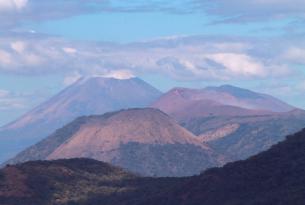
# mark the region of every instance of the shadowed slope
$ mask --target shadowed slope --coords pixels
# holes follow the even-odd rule
[[[279,205],[283,204],[303,205],[305,201],[305,153],[305,129],[271,148],[267,151],[246,160],[228,164],[221,168],[213,168],[197,176],[185,178],[142,178],[97,161],[82,159],[64,160],[49,162],[31,162],[19,165],[6,167],[0,171],[0,203],[6,205],[45,205],[50,204],[55,205],[97,205],[101,204],[106,205],[156,205],[246,205]]]
[[[187,205],[256,205],[289,204],[300,205],[305,203],[305,154],[305,130],[288,137],[288,139],[274,146],[269,150],[246,160],[228,164],[222,168],[217,168],[209,170],[199,176],[191,178],[187,183],[167,194],[155,199],[160,202],[157,204],[168,205],[172,204]],[[153,204],[148,201],[146,204]]]
[[[118,168],[114,167],[105,163],[87,159],[72,159],[70,160],[61,160],[50,162],[45,161],[29,162],[21,165],[13,166],[9,166],[0,171],[0,175],[2,179],[0,183],[0,204],[24,204],[28,205],[47,204],[64,204],[70,201],[85,201],[91,193],[105,195],[123,192],[129,189],[134,190],[131,186],[124,186],[124,181],[128,181],[137,177]]]

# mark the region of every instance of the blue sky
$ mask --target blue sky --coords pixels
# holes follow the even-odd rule
[[[118,73],[122,74],[131,73],[142,78],[164,92],[174,86],[201,87],[212,85],[230,84],[268,93],[299,107],[305,108],[304,94],[305,84],[305,2],[301,0],[251,0],[247,1],[239,0],[200,0],[181,0],[173,2],[156,0],[141,1],[137,0],[43,0],[0,0],[0,125],[9,122],[61,90],[79,77],[98,74]]]
[[[235,24],[231,25],[225,24],[211,24],[211,22],[216,21],[218,18],[199,13],[189,14],[171,14],[160,12],[142,12],[138,13],[106,13],[76,16],[58,20],[30,24],[25,26],[27,29],[54,35],[59,35],[69,39],[78,40],[105,41],[111,41],[123,43],[155,39],[159,37],[174,36],[207,35],[228,35],[237,36],[241,35],[246,36],[270,36],[283,34],[283,30],[279,29],[285,26],[288,20],[284,21],[283,20],[270,22],[259,22],[248,24]],[[275,31],[265,31],[263,30],[268,27],[272,27]]]

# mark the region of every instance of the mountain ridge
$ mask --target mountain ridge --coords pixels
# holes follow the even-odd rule
[[[296,132],[305,127],[305,111],[300,109],[289,106],[280,112],[277,112],[266,109],[271,105],[284,105],[281,101],[276,100],[271,96],[228,85],[217,87],[209,87],[201,89],[178,88],[174,88],[160,97],[152,106],[161,110],[168,114],[177,120],[181,125],[194,134],[201,140],[206,143],[215,150],[225,156],[232,161],[245,159],[267,149],[274,144],[280,141],[284,140],[285,136]],[[264,109],[250,109],[242,104],[252,103],[256,104],[263,101],[268,101],[272,98],[271,103],[262,104],[262,106],[269,105]],[[251,99],[259,99],[259,101],[253,100]],[[234,97],[239,95],[239,98]]]
[[[173,93],[185,99],[194,100],[210,100],[223,105],[228,105],[240,107],[246,109],[247,109],[276,112],[286,112],[295,109],[295,107],[288,104],[270,95],[256,92],[246,89],[230,85],[222,85],[217,87],[215,86],[211,86],[204,88],[199,89],[191,88],[177,87],[173,88],[164,94],[157,102],[161,100],[167,96],[165,95],[173,95]]]

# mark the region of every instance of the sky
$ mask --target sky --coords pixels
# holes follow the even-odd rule
[[[0,0],[0,126],[17,118],[83,76],[100,75],[138,76],[164,92],[175,86],[198,88],[214,85],[229,84],[270,94],[300,108],[305,108],[304,94],[305,90],[305,0],[179,0],[175,1],[149,0],[144,1],[138,0]]]

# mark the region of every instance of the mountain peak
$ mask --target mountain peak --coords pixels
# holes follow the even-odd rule
[[[138,78],[123,79],[107,78],[100,76],[94,76],[89,78],[83,78],[74,84],[71,85],[64,90],[15,121],[10,123],[2,128],[0,132],[0,136],[4,145],[6,140],[7,142],[6,146],[0,145],[0,159],[9,153],[11,156],[24,147],[34,144],[44,137],[47,136],[57,129],[76,118],[85,115],[99,115],[104,113],[122,109],[140,107],[146,107],[160,97],[161,92],[144,81]],[[14,145],[14,140],[19,141],[18,146]]]
[[[81,85],[86,83],[95,81],[102,82],[112,82],[127,81],[142,80],[137,77],[121,78],[108,76],[98,75],[92,75],[90,76],[82,77],[77,80],[74,84],[77,85]]]
[[[112,71],[106,74],[98,75],[98,74],[86,76],[79,78],[79,80],[77,81],[81,82],[96,79],[101,79],[105,80],[109,79],[116,80],[127,80],[136,78],[138,78],[129,71],[125,70],[119,70],[117,71]]]
[[[44,160],[65,159],[83,157],[109,162],[140,174],[151,176],[184,176],[197,174],[202,170],[209,167],[221,165],[223,157],[215,152],[191,133],[181,126],[173,119],[158,109],[150,108],[139,108],[137,109],[127,109],[101,115],[94,115],[78,119],[59,130],[44,140],[24,151],[8,163],[17,163],[32,160]]]

